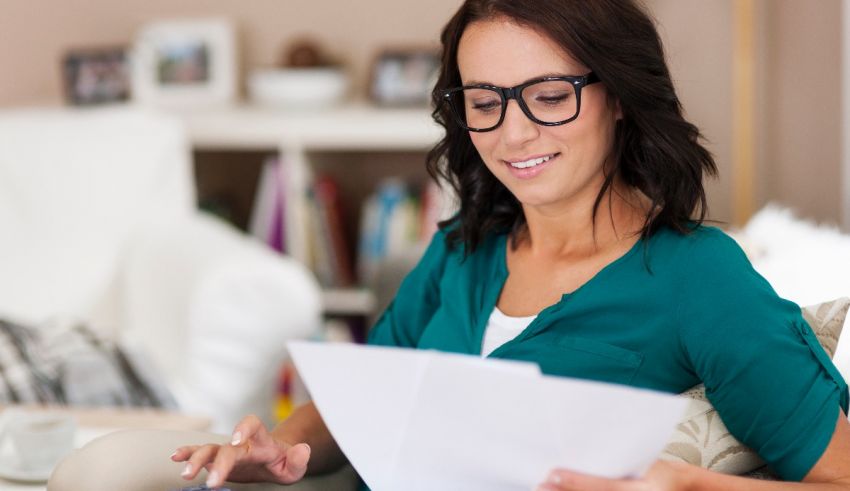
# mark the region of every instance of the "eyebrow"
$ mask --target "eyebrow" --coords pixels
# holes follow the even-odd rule
[[[559,72],[548,72],[527,79],[517,85],[544,78],[551,77],[574,76],[583,76],[581,75],[569,75]],[[478,85],[482,85],[497,86],[496,84],[487,81],[483,81],[472,80],[462,84],[465,86]]]

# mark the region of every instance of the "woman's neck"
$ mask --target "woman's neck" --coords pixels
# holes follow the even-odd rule
[[[605,250],[625,240],[635,240],[642,228],[649,208],[648,201],[638,190],[629,188],[616,180],[600,201],[595,214],[593,212],[593,202],[580,206],[569,206],[556,210],[523,206],[527,227],[520,241],[520,246],[529,248],[529,252],[536,255],[549,255],[557,257],[570,256],[589,256]]]

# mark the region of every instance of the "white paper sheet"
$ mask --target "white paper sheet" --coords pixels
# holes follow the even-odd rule
[[[621,386],[541,375],[537,365],[428,351],[343,344],[291,342],[287,345],[297,368],[327,426],[351,463],[373,491],[413,490],[528,491],[543,481],[550,470],[559,467],[614,478],[640,475],[657,458],[684,413],[688,401],[676,396]]]

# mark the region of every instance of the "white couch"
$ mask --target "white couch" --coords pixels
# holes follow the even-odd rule
[[[287,339],[308,337],[320,324],[319,288],[311,274],[297,262],[276,254],[227,225],[196,210],[191,156],[184,130],[177,120],[160,114],[130,107],[88,110],[33,109],[0,111],[0,317],[30,325],[70,318],[83,320],[129,349],[147,355],[184,411],[210,415],[214,430],[228,432],[244,414],[255,413],[270,421],[277,373]]]

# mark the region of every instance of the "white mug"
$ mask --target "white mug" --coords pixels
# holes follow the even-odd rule
[[[73,416],[59,412],[37,411],[28,411],[16,408],[11,408],[0,413],[0,447],[4,444],[7,438],[10,440],[18,468],[22,470],[49,470],[56,466],[61,459],[72,451],[74,447],[74,438],[76,430],[76,423]]]

